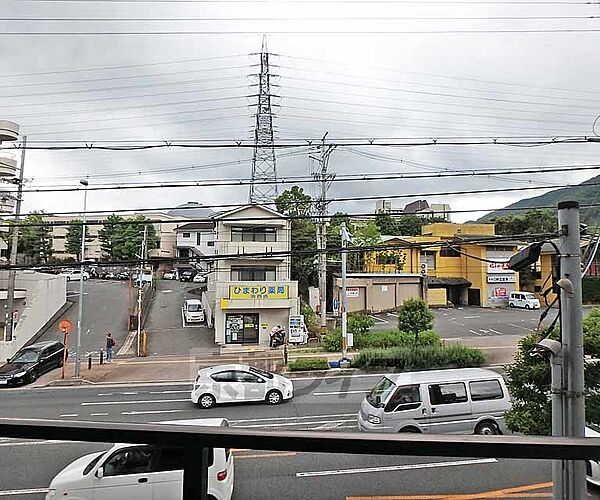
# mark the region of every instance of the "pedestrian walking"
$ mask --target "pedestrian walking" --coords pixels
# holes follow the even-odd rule
[[[106,359],[107,363],[112,362],[113,356],[113,350],[116,343],[114,338],[112,336],[111,332],[107,332],[106,337]]]

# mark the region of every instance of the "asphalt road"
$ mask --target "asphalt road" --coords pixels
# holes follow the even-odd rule
[[[145,326],[149,336],[148,345],[149,355],[187,355],[201,351],[205,352],[213,350],[217,347],[214,342],[214,331],[206,327],[205,323],[201,325],[195,324],[189,324],[185,322],[182,313],[182,307],[185,300],[189,298],[200,298],[200,295],[192,293],[193,290],[198,290],[201,285],[192,283],[184,283],[173,280],[162,280],[157,283],[156,294]]]
[[[492,337],[506,335],[515,335],[522,336],[532,331],[537,325],[541,312],[540,310],[533,311],[521,309],[495,308],[459,307],[455,308],[433,309],[435,317],[434,330],[445,338]],[[398,317],[396,313],[381,313],[372,316],[376,322],[374,330],[383,331],[397,328]],[[555,313],[550,312],[547,322],[553,318]]]
[[[410,495],[435,495],[459,493],[477,493],[534,484],[538,488],[551,479],[550,463],[546,461],[486,460],[433,457],[396,457],[336,455],[236,450],[235,499],[259,498],[264,499],[338,499],[393,495],[408,499]],[[43,389],[8,389],[0,392],[0,417],[44,418],[70,420],[90,420],[102,422],[152,422],[167,420],[212,417],[227,417],[233,426],[261,429],[356,431],[356,412],[365,393],[378,380],[379,374],[349,377],[305,378],[295,380],[296,394],[294,400],[275,407],[258,404],[220,406],[210,410],[200,410],[189,402],[189,384],[123,386],[102,386]],[[40,500],[52,477],[76,457],[109,446],[96,444],[7,440],[0,440],[0,497]],[[510,498],[505,496],[489,496],[480,498]],[[27,491],[40,488],[37,493]]]
[[[120,281],[91,279],[84,282],[84,297],[82,339],[82,355],[86,358],[88,353],[96,357],[101,349],[105,349],[105,336],[107,331],[111,331],[117,343],[116,351],[122,346],[127,335],[128,295],[128,286],[127,281]],[[69,319],[73,324],[73,331],[68,343],[74,346],[78,316],[78,298],[79,282],[72,281],[67,283],[67,299],[74,303],[61,318],[49,327],[39,340],[63,340],[63,335],[58,329],[58,322],[63,319]],[[74,357],[75,349],[70,347],[70,357]]]

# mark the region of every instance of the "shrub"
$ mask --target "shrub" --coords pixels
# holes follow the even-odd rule
[[[299,358],[301,359],[296,359],[288,363],[288,369],[291,371],[320,370],[326,370],[330,368],[329,364],[327,359],[323,358]]]
[[[432,330],[434,317],[429,308],[426,302],[420,299],[410,299],[405,301],[403,305],[398,310],[398,330],[413,334],[416,339],[421,332]]]
[[[434,345],[425,347],[396,347],[388,349],[372,349],[363,351],[353,359],[353,366],[360,368],[396,368],[400,370],[410,370],[477,367],[482,366],[485,360],[483,353],[478,349],[462,346],[439,347]]]
[[[367,314],[363,313],[356,313],[348,316],[348,332],[355,334],[367,333],[370,329],[374,326],[375,322],[374,318]]]
[[[381,332],[371,332],[354,335],[354,348],[358,350],[373,348],[382,348],[382,349],[394,347],[411,346],[415,346],[415,338],[413,334],[397,331],[385,331]],[[326,351],[333,352],[341,351],[341,331],[337,329],[322,338],[322,343]],[[441,337],[432,331],[420,332],[418,339],[418,345],[423,346],[441,346],[443,342]]]

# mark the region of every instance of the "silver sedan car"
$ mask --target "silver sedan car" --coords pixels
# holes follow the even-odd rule
[[[191,399],[199,408],[208,409],[219,403],[231,403],[251,401],[263,401],[274,406],[293,397],[293,385],[292,381],[280,375],[274,374],[248,365],[236,364],[229,364],[200,369],[194,383]]]

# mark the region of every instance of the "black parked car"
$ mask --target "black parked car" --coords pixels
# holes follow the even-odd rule
[[[180,273],[180,281],[183,282],[192,282],[196,274],[196,272],[192,270],[186,270]]]
[[[41,375],[51,370],[62,366],[65,346],[60,342],[50,341],[48,342],[42,342],[25,347],[20,350],[4,365],[0,367],[0,387],[5,386],[14,386],[33,382]]]

